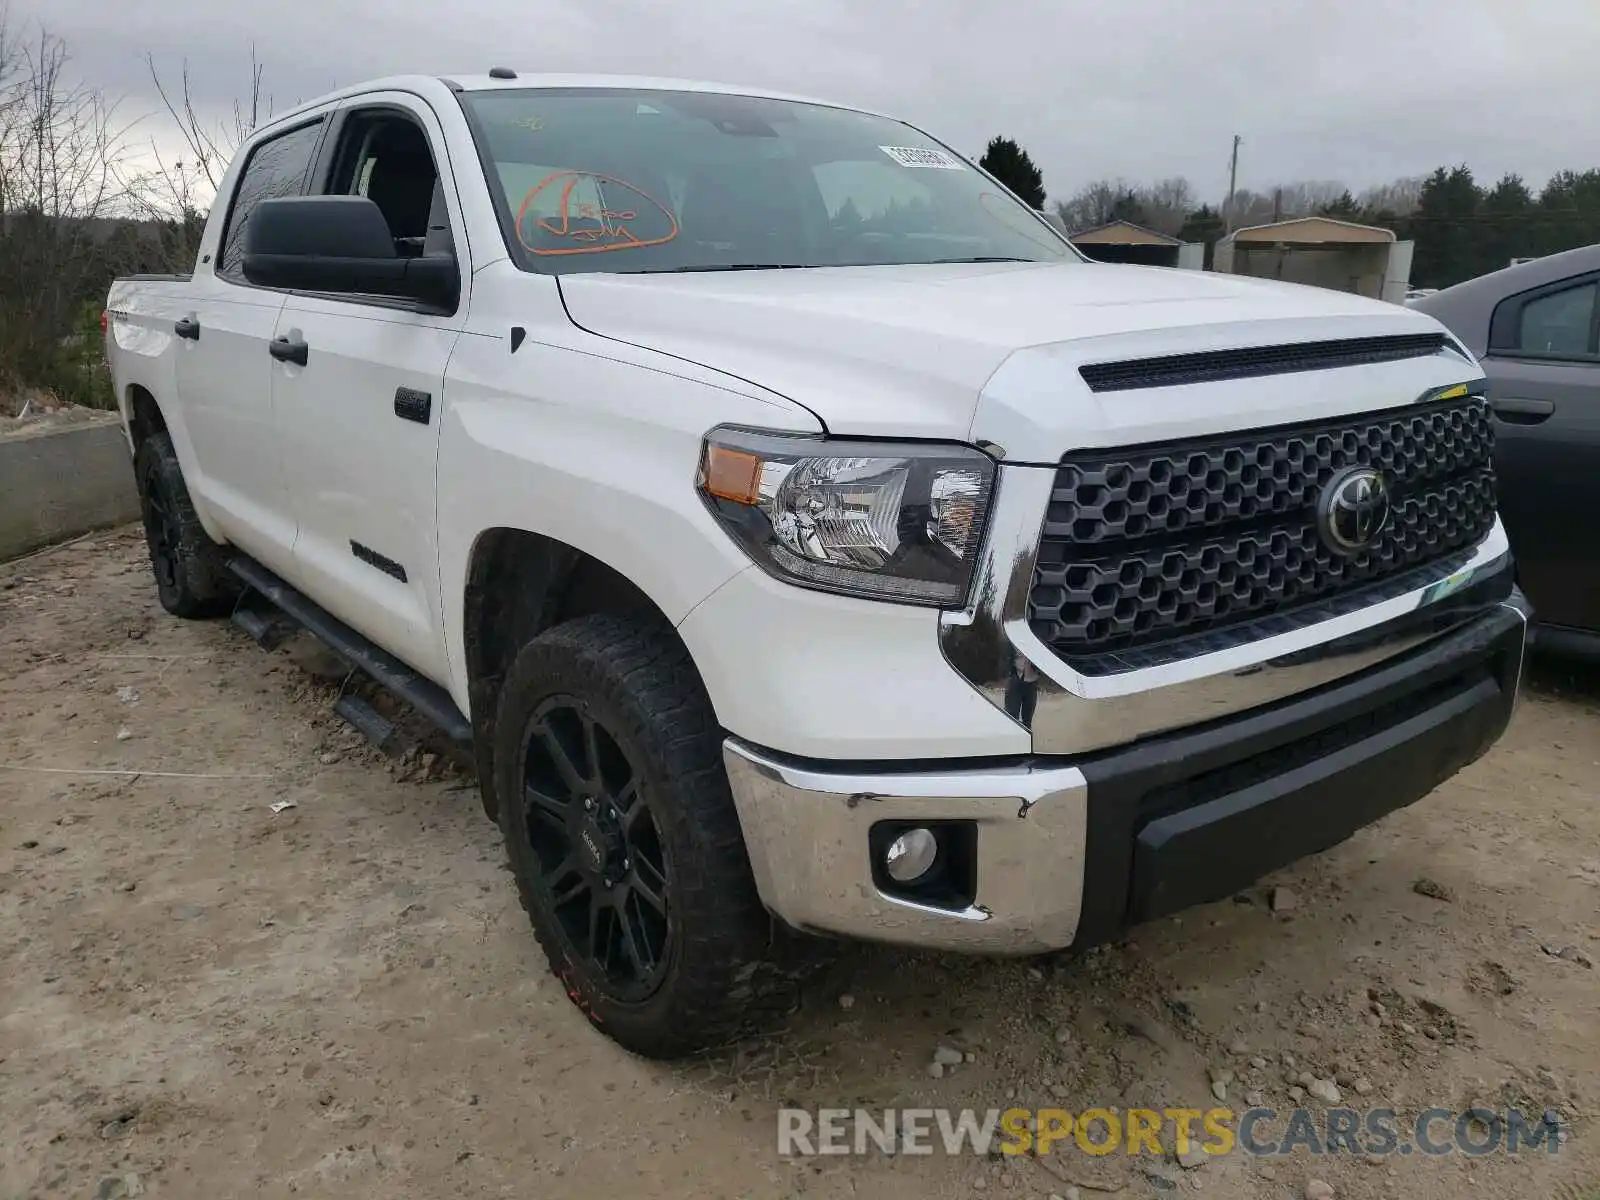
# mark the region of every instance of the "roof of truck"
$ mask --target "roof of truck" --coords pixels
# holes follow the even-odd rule
[[[710,81],[663,77],[593,74],[548,74],[519,72],[512,78],[500,78],[487,74],[443,76],[447,85],[459,86],[462,90],[473,91],[504,89],[583,88],[626,90],[694,91],[742,95],[829,105],[835,107],[852,107],[813,97],[761,88]]]
[[[663,77],[587,74],[516,73],[504,78],[485,73],[440,76],[412,75],[387,77],[364,82],[319,96],[281,114],[276,114],[259,128],[280,124],[305,111],[347,98],[377,91],[409,91],[426,95],[442,86],[468,92],[503,90],[590,88],[595,89],[678,91],[693,91],[745,96],[821,105],[870,113],[874,111],[845,103],[768,89],[707,81]]]

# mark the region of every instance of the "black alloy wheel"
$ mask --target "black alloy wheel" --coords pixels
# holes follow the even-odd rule
[[[152,461],[144,474],[141,490],[143,502],[142,517],[154,576],[163,598],[176,593],[179,587],[179,545],[182,534],[176,522],[172,500],[167,494],[158,463]]]
[[[145,435],[135,450],[134,473],[140,500],[140,511],[153,573],[161,604],[170,613],[183,618],[199,618],[224,614],[232,605],[237,594],[220,547],[207,536],[188,491],[170,434],[162,430]]]
[[[689,651],[670,625],[648,615],[593,614],[558,623],[525,642],[500,679],[492,728],[485,730],[509,867],[538,942],[567,997],[593,1028],[634,1053],[670,1060],[721,1046],[794,1011],[802,978],[821,958],[775,925],[758,894],[724,760],[724,735]]]
[[[641,781],[641,772],[581,699],[559,694],[540,704],[527,726],[522,769],[525,837],[538,867],[538,881],[569,957],[585,964],[617,1001],[634,1004],[649,997],[660,984],[671,958],[672,867]]]

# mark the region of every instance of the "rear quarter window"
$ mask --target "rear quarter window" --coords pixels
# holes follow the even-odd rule
[[[1495,306],[1490,325],[1489,351],[1508,356],[1593,362],[1600,359],[1600,275],[1590,274],[1556,282],[1506,297]]]
[[[1546,354],[1567,357],[1592,355],[1596,297],[1596,284],[1592,282],[1550,294],[1528,302],[1521,311],[1518,336],[1518,348],[1526,353]]]

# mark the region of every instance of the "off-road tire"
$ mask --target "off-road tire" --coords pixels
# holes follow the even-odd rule
[[[595,1027],[627,1049],[652,1059],[678,1058],[725,1044],[748,1028],[768,1027],[797,1005],[799,976],[812,968],[811,956],[790,946],[800,940],[775,926],[759,900],[722,759],[723,736],[692,660],[672,631],[629,618],[602,615],[582,618],[551,628],[524,647],[505,676],[499,699],[492,750],[501,828],[523,905],[553,970],[573,1002]],[[635,771],[668,865],[666,935],[661,982],[643,999],[623,1000],[601,972],[572,952],[528,836],[530,820],[524,785],[528,747],[540,712],[574,699],[621,751]]]
[[[169,433],[162,431],[147,435],[136,449],[134,465],[147,546],[161,604],[171,615],[192,619],[216,616],[228,612],[239,592],[227,569],[221,548],[209,538],[199,520],[189,495]]]

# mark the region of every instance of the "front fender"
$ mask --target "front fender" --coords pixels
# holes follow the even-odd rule
[[[504,339],[468,335],[457,345],[446,384],[437,473],[440,562],[452,694],[463,712],[470,712],[464,636],[464,599],[473,548],[483,531],[499,527],[522,529],[556,539],[606,564],[638,586],[674,625],[750,562],[714,520],[694,489],[703,434],[720,423],[735,423],[796,432],[821,432],[821,425],[806,410],[775,397],[769,400],[565,345],[528,340],[513,357]]]

